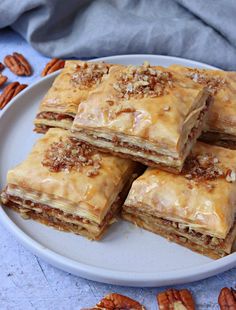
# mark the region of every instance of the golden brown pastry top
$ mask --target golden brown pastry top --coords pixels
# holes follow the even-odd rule
[[[155,144],[164,148],[171,149],[174,153],[182,147],[182,142],[186,142],[190,130],[196,122],[200,111],[205,107],[205,100],[208,94],[202,86],[195,83],[189,79],[175,72],[162,67],[150,67],[150,65],[145,63],[144,65],[137,67],[132,66],[124,67],[114,65],[110,70],[108,75],[101,85],[91,93],[88,99],[80,104],[72,129],[74,131],[86,128],[102,132],[115,132],[134,137],[150,141]]]
[[[185,166],[181,175],[176,175],[152,168],[148,168],[142,176],[135,180],[124,205],[131,206],[138,211],[142,211],[169,220],[185,223],[197,231],[221,238],[225,238],[231,227],[234,221],[236,210],[236,151],[231,150],[198,142],[193,149],[192,153],[186,161]]]
[[[207,87],[209,92],[213,95],[214,99],[214,103],[210,109],[208,124],[208,130],[235,135],[236,135],[236,72],[230,72],[218,70],[197,69],[189,68],[178,65],[173,65],[169,67],[169,68],[183,74],[188,77],[195,82]]]
[[[111,65],[103,63],[88,62],[84,62],[79,60],[67,60],[64,68],[54,81],[52,86],[46,95],[43,99],[40,105],[39,112],[47,111],[72,115],[76,114],[78,106],[82,101],[86,99],[90,91],[94,89],[101,83],[103,76],[107,74]]]
[[[54,207],[71,214],[87,218],[92,221],[100,223],[108,211],[112,203],[116,200],[117,196],[121,191],[124,185],[130,178],[137,164],[129,160],[118,158],[110,155],[100,154],[83,145],[79,145],[79,142],[69,140],[67,131],[60,129],[50,129],[47,134],[38,140],[26,160],[8,172],[7,179],[8,186],[7,193],[36,201]]]

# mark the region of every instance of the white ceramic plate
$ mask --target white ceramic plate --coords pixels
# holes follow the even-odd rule
[[[121,221],[112,226],[103,240],[99,242],[89,241],[82,237],[67,233],[61,232],[29,220],[24,220],[17,214],[12,211],[0,208],[0,220],[10,232],[31,251],[54,266],[74,274],[93,280],[114,284],[134,286],[158,286],[188,282],[205,278],[224,271],[236,265],[236,253],[215,261],[195,253],[178,245],[169,242],[165,239],[136,227],[125,222]],[[39,136],[33,132],[33,121],[40,101],[51,85],[58,72],[42,79],[26,89],[13,100],[5,110],[0,117],[0,188],[4,187],[7,170],[20,162],[24,159]],[[204,68],[213,68],[209,66],[184,59],[163,56],[145,55],[130,55],[126,56],[117,56],[100,59],[110,63],[133,64],[140,64],[147,59],[151,64],[167,66],[174,63]]]

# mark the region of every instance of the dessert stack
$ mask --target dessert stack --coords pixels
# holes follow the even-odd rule
[[[36,132],[45,134],[36,143],[26,160],[8,172],[6,188],[2,191],[1,200],[4,205],[17,211],[25,218],[31,218],[61,230],[73,232],[98,241],[120,214],[123,219],[197,252],[213,258],[219,258],[231,253],[236,233],[235,215],[236,211],[236,106],[236,73],[213,70],[187,68],[176,65],[166,68],[159,66],[152,66],[146,62],[140,66],[126,66],[73,60],[68,61],[41,103],[34,122]]]

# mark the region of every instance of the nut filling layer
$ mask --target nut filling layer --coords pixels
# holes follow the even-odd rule
[[[70,115],[59,113],[52,112],[46,111],[47,112],[42,112],[38,113],[36,118],[39,119],[53,120],[58,121],[65,119],[72,121],[74,120],[74,117]]]
[[[124,199],[123,195],[117,197],[110,209],[101,223],[99,224],[85,218],[66,213],[58,209],[51,208],[51,207],[44,204],[34,202],[29,200],[25,200],[15,196],[9,195],[4,190],[1,195],[1,199],[3,204],[8,207],[20,213],[24,219],[31,219],[31,218],[49,226],[52,226],[60,230],[72,232],[82,235],[90,239],[94,239],[96,240],[100,239],[103,234],[110,224],[111,224],[115,221],[120,207]]]
[[[154,97],[161,96],[168,93],[167,86],[171,88],[173,87],[173,78],[171,73],[167,71],[160,71],[155,68],[150,66],[149,62],[145,62],[142,66],[137,67],[133,66],[128,66],[126,71],[122,72],[119,77],[117,81],[113,84],[113,88],[118,92],[118,97],[128,99],[131,97],[140,98],[147,97]]]
[[[180,223],[171,221],[153,216],[151,216],[139,211],[138,213],[134,211],[129,206],[124,206],[124,210],[122,212],[122,217],[127,220],[141,227],[158,234],[170,240],[185,246],[195,251],[205,255],[209,256],[214,259],[222,257],[230,253],[234,240],[236,236],[236,220],[234,223],[226,238],[222,239],[198,232],[193,229],[184,223]]]
[[[197,125],[192,128],[189,133],[187,140],[179,157],[169,156],[171,155],[162,154],[152,149],[142,147],[138,145],[132,144],[122,140],[119,136],[115,135],[110,140],[104,137],[100,136],[95,132],[94,134],[88,130],[82,130],[78,131],[74,130],[72,133],[73,137],[77,139],[82,141],[89,146],[90,145],[98,150],[103,152],[114,153],[114,155],[119,154],[120,157],[129,158],[147,165],[156,167],[157,166],[164,169],[175,173],[180,171],[182,167],[178,167],[180,160],[186,156],[186,152],[190,147],[196,140],[200,134],[201,128],[204,121],[208,112],[209,105],[211,101],[209,100],[206,105],[199,114],[198,118]],[[103,140],[110,145],[110,149],[99,147]],[[121,148],[122,152],[119,151]],[[124,151],[127,149],[127,152]],[[170,165],[171,162],[172,168]],[[131,151],[132,153],[128,152]]]

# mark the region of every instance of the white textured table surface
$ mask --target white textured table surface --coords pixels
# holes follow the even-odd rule
[[[30,309],[47,310],[72,310],[95,305],[104,295],[110,292],[116,292],[127,295],[139,301],[145,305],[148,310],[153,310],[158,309],[155,298],[156,293],[165,289],[164,287],[160,288],[136,288],[120,287],[103,284],[90,281],[74,276],[59,270],[43,262],[21,246],[4,228],[0,226],[0,310],[26,310]],[[19,80],[23,83],[30,83],[40,78],[40,73],[48,59],[42,56],[35,51],[23,40],[16,34],[9,30],[0,30],[0,62],[5,55],[16,51],[23,53],[33,66],[34,72],[33,76],[28,78],[17,78],[7,70],[4,71],[11,81]],[[211,278],[201,281],[179,286],[175,288],[189,288],[193,292],[197,305],[197,309],[219,309],[217,301],[218,294],[221,288],[225,286],[235,287],[236,283],[236,268],[232,270]]]

